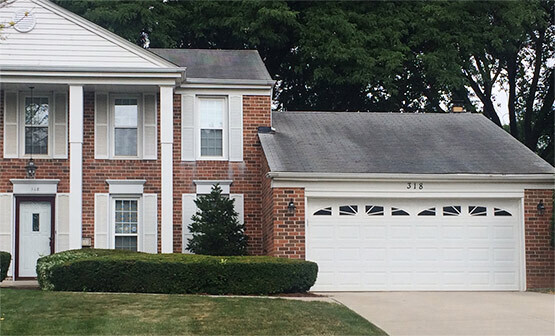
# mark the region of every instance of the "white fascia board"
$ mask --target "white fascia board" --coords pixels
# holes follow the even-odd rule
[[[524,190],[519,190],[499,191],[499,192],[488,190],[472,191],[460,190],[424,192],[414,193],[409,192],[387,191],[355,191],[327,190],[325,191],[311,190],[305,192],[305,196],[311,198],[373,198],[388,199],[392,198],[399,199],[431,199],[442,198],[446,199],[463,198],[496,198],[494,199],[506,198],[515,199],[524,197]]]
[[[413,180],[442,182],[465,181],[504,182],[520,182],[551,183],[555,189],[555,174],[398,174],[376,173],[321,173],[299,172],[269,172],[266,176],[276,181],[336,181],[340,182],[345,181],[366,181],[370,182],[389,181],[400,181]]]
[[[180,77],[186,71],[186,67],[158,68],[130,67],[95,67],[91,66],[87,67],[81,66],[70,66],[66,67],[56,66],[49,66],[7,65],[1,67],[1,71],[8,73],[12,71],[20,72],[24,73],[29,72],[35,74],[41,75],[44,73],[71,73],[80,74],[82,73],[90,75],[98,73],[114,73],[151,74],[158,73],[162,74],[166,73],[171,75],[173,77]]]
[[[102,27],[91,22],[76,14],[48,1],[40,0],[31,0],[35,3],[57,14],[91,32],[101,37],[138,56],[159,67],[167,67],[171,68],[176,66],[176,65],[165,59],[134,44]]]
[[[25,84],[29,83],[42,84],[60,84],[65,85],[69,84],[94,85],[144,85],[167,86],[175,86],[179,79],[173,78],[152,76],[148,77],[144,76],[138,77],[124,75],[119,75],[104,76],[98,73],[94,76],[87,77],[75,76],[45,76],[41,77],[33,76],[22,76],[18,75],[14,76],[4,74],[4,72],[0,71],[0,83],[13,84]]]
[[[271,95],[272,91],[272,85],[262,85],[240,84],[198,84],[182,83],[176,91],[178,93],[181,91],[190,90],[211,89],[234,90],[240,90],[259,91],[258,95],[259,94],[267,95]]]
[[[271,96],[271,89],[256,89],[227,86],[229,87],[213,87],[193,88],[180,88],[175,90],[175,94],[183,94],[206,95],[229,95],[233,94],[248,95]]]
[[[243,79],[228,79],[206,78],[187,78],[184,83],[187,84],[232,84],[230,85],[237,84],[246,84],[255,85],[270,86],[274,86],[275,82],[274,80],[265,80]]]

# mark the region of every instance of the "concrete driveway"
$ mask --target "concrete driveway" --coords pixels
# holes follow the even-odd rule
[[[320,293],[329,296],[345,305],[381,328],[391,335],[504,335],[555,335],[555,295],[526,292],[338,292],[334,293]]]

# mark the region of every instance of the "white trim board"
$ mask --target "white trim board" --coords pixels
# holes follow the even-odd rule
[[[112,196],[112,194],[125,194],[129,195],[138,194],[143,194],[144,189],[144,185],[146,182],[146,180],[119,180],[109,179],[105,181],[109,186],[109,192]]]
[[[551,183],[553,188],[555,188],[555,174],[411,174],[377,173],[324,173],[302,172],[270,172],[266,175],[274,180],[295,181],[385,181],[395,181],[411,179],[431,181],[451,182],[456,181],[477,181],[496,182],[519,181],[547,183]]]
[[[57,186],[60,180],[58,179],[10,179],[10,181],[13,185],[13,194],[19,195],[26,194],[32,194],[36,195],[41,194],[43,195],[48,194],[57,194]]]

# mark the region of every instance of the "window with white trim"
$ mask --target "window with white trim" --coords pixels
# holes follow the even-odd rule
[[[137,157],[139,149],[139,135],[138,128],[140,116],[139,111],[139,103],[137,98],[127,97],[114,98],[113,103],[113,152],[115,157]]]
[[[138,251],[139,215],[139,204],[138,199],[119,199],[114,199],[114,248],[125,250]]]
[[[50,108],[49,97],[45,96],[35,96],[37,97],[26,96],[24,99],[23,124],[24,129],[23,134],[23,150],[25,155],[49,155],[50,114]]]
[[[199,154],[201,159],[225,159],[227,155],[227,110],[227,97],[201,97],[198,97],[198,118],[199,122],[198,137]]]

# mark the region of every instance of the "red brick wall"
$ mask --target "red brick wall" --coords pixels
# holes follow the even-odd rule
[[[305,259],[305,197],[303,188],[273,188],[273,244],[272,248],[273,252],[269,255],[298,259]],[[292,199],[296,207],[295,212],[289,212],[288,205]]]
[[[4,159],[4,129],[3,125],[4,119],[4,92],[0,90],[0,148],[1,156],[0,154],[1,165],[0,192],[5,193],[9,193],[13,192],[13,186],[9,179],[22,179],[26,177],[25,167],[28,163],[28,159]],[[37,166],[36,179],[59,179],[58,190],[59,193],[69,193],[69,159],[34,159]]]
[[[551,223],[553,212],[553,205],[552,200],[553,194],[553,190],[525,190],[524,207],[525,235],[526,263],[526,276],[528,288],[551,288],[555,287],[555,250],[551,244],[551,238],[552,232]],[[545,214],[539,215],[536,207],[541,199],[545,206]]]
[[[263,253],[266,255],[275,255],[274,244],[274,198],[273,190],[271,187],[271,179],[265,176],[270,170],[266,158],[262,158],[261,180],[262,212],[263,247]]]
[[[192,180],[233,180],[231,187],[231,193],[244,194],[244,214],[246,233],[249,237],[249,253],[255,255],[263,255],[261,203],[261,165],[262,151],[258,136],[258,126],[271,126],[271,101],[269,96],[243,96],[243,152],[244,162],[208,161],[187,162],[181,161],[181,106],[180,96],[176,95],[174,99],[174,144],[173,148],[174,162],[174,252],[181,252],[183,244],[182,239],[182,211],[181,198],[183,193],[196,193],[196,187]]]
[[[94,158],[94,105],[95,97],[94,92],[85,92],[84,96],[83,157],[83,237],[91,237],[94,245],[94,193],[109,193],[109,187],[105,180],[110,179],[145,179],[144,190],[145,193],[154,193],[158,194],[158,221],[160,224],[160,210],[161,202],[160,198],[161,178],[160,144],[158,140],[158,156],[157,160],[113,160],[103,159],[99,160]],[[158,125],[160,124],[160,116],[158,110]],[[159,128],[158,126],[158,138],[160,140]],[[159,244],[160,246],[160,232],[159,234]]]

